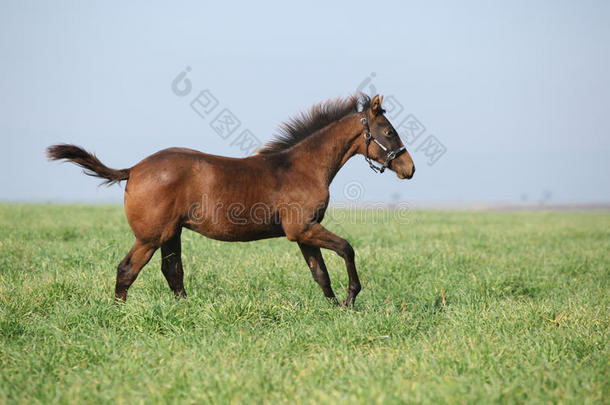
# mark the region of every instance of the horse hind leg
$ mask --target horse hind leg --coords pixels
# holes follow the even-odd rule
[[[186,298],[187,294],[184,288],[183,279],[184,275],[181,257],[181,233],[180,230],[177,234],[161,245],[162,259],[162,271],[168,283],[176,298]]]
[[[126,299],[128,289],[135,280],[141,270],[148,262],[157,249],[156,246],[136,240],[132,248],[118,266],[115,290],[115,298],[119,301],[125,301]]]

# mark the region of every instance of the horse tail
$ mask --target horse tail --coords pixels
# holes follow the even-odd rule
[[[79,146],[67,144],[58,144],[47,147],[47,157],[51,160],[60,160],[71,161],[84,169],[83,172],[87,175],[104,179],[106,180],[101,184],[110,185],[125,180],[129,180],[130,169],[123,169],[119,170],[110,168],[106,166],[93,154],[88,152]]]

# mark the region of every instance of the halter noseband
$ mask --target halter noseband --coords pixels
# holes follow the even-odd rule
[[[389,166],[393,160],[406,150],[405,145],[395,150],[388,151],[388,148],[381,143],[371,134],[367,119],[363,116],[361,119],[361,122],[364,128],[364,135],[366,147],[365,158],[367,162],[372,170],[379,173],[383,173]],[[369,146],[372,140],[374,142],[386,153],[386,156],[384,162],[382,166],[378,166],[370,159],[369,154]]]

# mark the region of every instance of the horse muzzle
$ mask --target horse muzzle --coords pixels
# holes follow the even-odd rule
[[[414,176],[415,170],[415,166],[413,166],[410,171],[406,170],[401,170],[403,169],[396,171],[398,179],[410,179]]]

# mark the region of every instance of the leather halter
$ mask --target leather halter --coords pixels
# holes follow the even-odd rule
[[[385,146],[374,137],[371,134],[367,119],[363,116],[361,119],[364,129],[364,136],[365,140],[366,148],[365,158],[367,162],[372,170],[379,173],[383,173],[389,166],[393,160],[406,150],[406,146],[403,146],[397,149],[388,151],[388,148]],[[386,156],[382,166],[378,166],[370,159],[369,154],[369,146],[372,140],[374,142],[385,152],[386,152]]]

